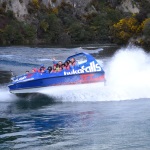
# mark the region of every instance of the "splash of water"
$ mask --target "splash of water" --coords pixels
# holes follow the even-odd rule
[[[6,87],[0,87],[0,102],[8,102],[18,99],[17,96],[14,95],[9,92],[7,88],[6,90]]]
[[[149,79],[150,73],[150,61],[149,54],[146,54],[143,50],[143,49],[133,46],[128,46],[128,47],[120,49],[114,56],[110,61],[106,70],[107,81],[109,86],[114,89],[120,93],[122,92],[126,94],[121,96],[123,97],[122,98],[132,99],[145,98],[150,98],[150,91],[149,93],[150,87],[150,77]]]

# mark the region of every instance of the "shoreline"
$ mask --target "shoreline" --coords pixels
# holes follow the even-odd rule
[[[0,45],[0,47],[26,47],[37,48],[35,47],[42,48],[80,48],[88,50],[93,50],[93,51],[100,48],[115,47],[125,47],[129,45],[130,45],[130,43],[126,44],[120,45],[113,43],[93,43],[87,44],[89,43],[82,43],[84,44],[80,43],[82,44],[71,44],[67,45],[53,44],[32,44],[16,45]],[[150,52],[150,48],[149,46],[134,44],[132,44],[138,47],[140,47],[144,49],[144,51],[149,52]]]
[[[82,44],[70,44],[66,45],[56,44],[25,44],[21,45],[23,44],[19,45],[8,45],[10,44],[6,45],[0,45],[0,47],[35,47],[50,48],[69,48],[84,47],[89,47],[96,46],[94,47],[98,46],[96,47],[101,46],[119,46],[119,45],[111,43],[89,43],[91,44],[87,43],[82,43],[84,44],[80,43]]]

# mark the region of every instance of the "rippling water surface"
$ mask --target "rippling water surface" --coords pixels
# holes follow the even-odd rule
[[[103,46],[95,50],[87,50],[80,48],[52,48],[8,47],[0,47],[0,68],[1,72],[0,83],[0,149],[5,150],[9,149],[16,150],[22,149],[41,150],[41,149],[46,150],[52,149],[57,150],[64,150],[68,149],[73,150],[79,149],[92,150],[149,150],[150,148],[150,77],[150,59],[149,54],[145,53],[143,49],[134,46],[130,46],[123,48],[119,48],[114,54],[110,51],[117,48],[107,46]],[[78,86],[65,86],[51,90],[46,91],[42,91],[38,94],[27,95],[23,97],[18,97],[8,92],[7,85],[10,79],[10,73],[7,71],[11,70],[16,74],[21,74],[25,72],[25,70],[30,70],[34,67],[39,67],[42,63],[47,66],[52,64],[52,58],[54,57],[58,60],[64,60],[72,54],[84,51],[88,52],[95,56],[98,61],[103,67],[106,73],[106,84],[103,88],[97,84],[84,85],[82,88]]]

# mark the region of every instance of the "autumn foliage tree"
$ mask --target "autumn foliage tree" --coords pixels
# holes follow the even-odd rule
[[[146,18],[142,23],[141,25],[142,33],[143,36],[141,37],[142,45],[144,45],[150,47],[150,18]]]
[[[145,37],[150,38],[150,18],[148,18],[144,20],[142,24],[142,30]]]
[[[111,30],[115,43],[116,42],[120,44],[127,43],[131,37],[137,36],[141,31],[141,27],[138,21],[133,17],[129,17],[131,18],[125,18],[120,20],[118,23],[114,24]]]

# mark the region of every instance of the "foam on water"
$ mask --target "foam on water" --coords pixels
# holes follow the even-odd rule
[[[107,64],[105,64],[104,69],[106,73],[106,86],[101,86],[97,83],[92,84],[82,85],[82,89],[79,85],[73,85],[73,90],[71,86],[55,87],[55,89],[51,89],[47,91],[41,91],[44,93],[50,96],[54,96],[58,98],[63,101],[102,101],[123,100],[127,100],[145,98],[150,98],[150,61],[149,55],[144,52],[142,48],[139,48],[135,46],[129,46],[125,48],[121,48],[112,58],[107,61]]]
[[[0,87],[0,102],[10,102],[14,100],[18,99],[16,95],[15,97],[15,95],[10,93],[7,88],[6,90],[6,88],[7,87]]]

